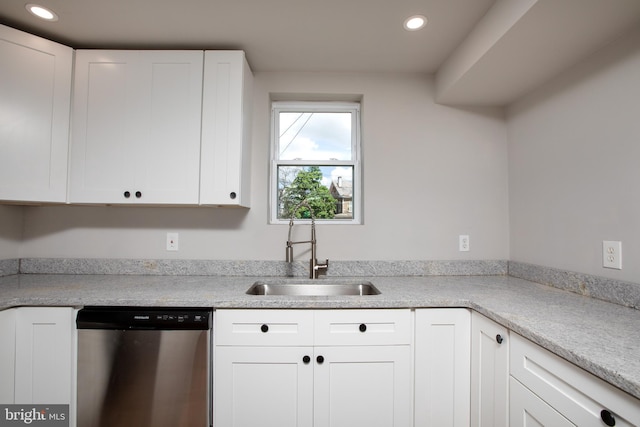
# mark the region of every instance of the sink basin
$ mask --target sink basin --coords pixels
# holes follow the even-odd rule
[[[307,283],[279,283],[255,282],[246,292],[246,294],[253,295],[277,295],[300,296],[350,296],[379,295],[380,291],[375,286],[369,282],[349,282],[337,283],[333,282],[327,283],[321,283],[318,281],[310,281]]]

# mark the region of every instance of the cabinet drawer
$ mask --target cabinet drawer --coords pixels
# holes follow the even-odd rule
[[[554,408],[573,423],[580,426],[602,426],[601,411],[606,410],[613,414],[616,426],[640,425],[640,401],[565,360],[512,332],[511,336],[510,361],[511,375]]]
[[[214,333],[214,338],[216,345],[256,346],[300,346],[313,345],[313,311],[309,310],[246,310],[217,310],[214,315],[215,322]]]
[[[365,309],[367,310],[337,310],[315,311],[315,337],[314,344],[319,345],[385,345],[410,344],[412,333],[411,311],[407,309],[397,310],[382,309],[378,310]]]

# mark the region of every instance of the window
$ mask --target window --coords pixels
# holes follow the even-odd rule
[[[330,223],[341,223],[360,224],[362,218],[360,146],[360,104],[351,102],[274,102],[272,106],[271,183],[271,223],[283,223],[289,220],[295,207],[305,199],[312,208],[315,220]],[[298,218],[310,218],[309,208],[302,207],[294,214]]]

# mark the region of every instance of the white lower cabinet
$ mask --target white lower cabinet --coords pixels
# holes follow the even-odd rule
[[[510,396],[511,400],[510,427],[538,427],[542,426],[559,427],[573,427],[574,425],[549,405],[512,377],[510,378]]]
[[[15,375],[15,403],[33,403],[70,404],[72,400],[72,387],[74,356],[74,309],[66,307],[21,307],[16,310],[16,352]]]
[[[535,425],[539,426],[576,425],[581,427],[624,426],[640,426],[640,401],[565,360],[512,332],[510,338],[510,366],[512,390],[510,396],[511,426]],[[535,399],[528,398],[532,395],[536,396],[571,424],[561,424],[555,421],[557,419]],[[531,393],[525,393],[518,387],[513,387],[520,384]],[[536,414],[550,414],[545,416]]]
[[[312,427],[350,427],[354,426],[381,427],[408,427],[412,425],[411,312],[407,310],[217,310],[216,315],[216,343],[214,357],[214,425],[229,427]],[[344,336],[350,336],[350,345],[344,345]],[[375,345],[375,334],[379,334],[380,345]],[[313,332],[299,335],[300,330]]]
[[[15,338],[16,334],[15,325],[16,309],[7,309],[0,312],[0,344],[1,342],[0,351],[0,404],[9,404],[14,403],[15,399]]]
[[[248,426],[279,427],[305,427],[313,425],[313,366],[303,361],[305,356],[312,357],[309,347],[265,347],[217,346],[215,353],[215,404],[214,411],[215,425],[231,427]]]
[[[435,426],[453,426],[458,427],[469,426],[470,400],[470,335],[471,317],[469,309],[416,309],[415,330],[415,425],[420,427]]]
[[[66,307],[19,307],[0,312],[0,335],[3,345],[0,361],[0,370],[2,377],[0,392],[1,403],[32,404],[70,404],[70,416],[75,413],[73,404],[75,369],[74,309]]]
[[[509,423],[508,409],[509,389],[509,330],[478,313],[473,311],[471,318],[471,427],[507,427]]]
[[[411,350],[409,345],[393,345],[395,346],[315,347],[314,384],[314,427],[340,427],[365,426],[370,427],[411,426]]]
[[[215,310],[214,359],[214,425],[225,427],[335,427],[522,426],[640,426],[640,401],[513,332],[470,310],[453,309],[392,309],[330,310]],[[70,404],[70,425],[75,426],[75,310],[67,307],[21,307],[0,311],[0,404]]]

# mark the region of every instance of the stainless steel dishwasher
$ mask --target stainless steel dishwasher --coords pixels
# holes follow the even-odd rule
[[[212,310],[181,308],[87,307],[78,311],[76,322],[78,332],[77,427],[207,427],[211,425],[212,416],[211,409],[211,338]]]

